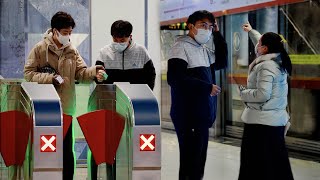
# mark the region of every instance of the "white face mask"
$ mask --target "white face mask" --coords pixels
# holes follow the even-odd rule
[[[64,36],[59,33],[59,30],[58,32],[57,30],[58,34],[57,40],[64,46],[68,45],[70,42],[70,35],[68,35]]]
[[[257,58],[259,56],[258,49],[258,42],[255,46],[255,54]]]
[[[255,47],[255,51],[256,57],[258,57],[264,54],[261,53],[261,51],[260,53],[258,47],[259,49],[259,43],[257,43]]]
[[[200,44],[204,44],[208,42],[211,36],[212,32],[209,30],[201,29],[197,29],[197,34],[194,36],[196,41]]]
[[[122,52],[127,48],[128,44],[127,42],[120,43],[114,42],[113,41],[112,45],[115,50],[119,52]]]

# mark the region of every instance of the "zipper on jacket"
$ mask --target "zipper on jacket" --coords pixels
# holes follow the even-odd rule
[[[122,55],[122,65],[124,71],[124,50],[122,53],[123,57]]]
[[[58,59],[58,68],[59,70],[59,65],[62,63],[62,67],[64,66],[64,62],[62,62],[62,56],[63,58],[64,48],[61,54]],[[59,72],[59,75],[64,76],[65,75],[64,72],[64,68],[62,68],[62,72],[63,73]],[[60,91],[61,94],[63,90],[62,89],[62,88],[59,89]]]

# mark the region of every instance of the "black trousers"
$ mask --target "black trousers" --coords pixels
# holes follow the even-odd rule
[[[209,129],[208,127],[198,128],[180,128],[175,125],[175,127],[178,138],[180,154],[179,180],[202,180],[204,173],[207,154],[208,143]]]
[[[63,180],[73,180],[74,172],[74,161],[73,144],[73,138],[72,136],[73,132],[72,127],[72,123],[71,123],[66,135],[63,142]]]
[[[106,166],[106,170],[105,171],[107,175],[107,180],[116,180],[116,161],[115,163],[111,165],[107,164]],[[98,176],[97,175],[98,171],[98,167],[92,154],[91,155],[91,164],[90,162],[91,168],[90,166],[91,170],[91,180],[97,180]]]
[[[255,124],[245,124],[244,129],[241,148],[240,171],[239,176],[239,180],[293,180],[293,175],[291,169],[284,137],[284,126],[277,126],[279,127],[263,125]]]

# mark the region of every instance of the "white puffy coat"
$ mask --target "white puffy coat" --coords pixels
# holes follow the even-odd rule
[[[285,126],[288,120],[289,120],[289,116],[286,110],[287,102],[288,91],[287,74],[285,70],[280,67],[281,59],[280,54],[270,54],[262,55],[257,58],[250,64],[249,69],[249,74],[247,82],[247,89],[241,91],[240,93],[241,99],[245,102],[246,106],[245,110],[242,114],[241,118],[245,123],[252,124],[260,124],[274,126]],[[256,34],[256,31],[251,32]],[[255,36],[256,38],[261,36]]]

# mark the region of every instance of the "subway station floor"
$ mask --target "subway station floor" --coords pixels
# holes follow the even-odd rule
[[[210,141],[208,146],[207,159],[204,180],[237,180],[238,176],[240,162],[240,148],[238,147]],[[178,180],[179,160],[179,152],[177,138],[174,132],[168,131],[162,131],[162,167],[161,180]],[[295,180],[320,180],[320,163],[312,161],[308,161],[294,158],[290,158],[290,160]],[[77,168],[76,171],[75,180],[86,180],[87,168]]]

